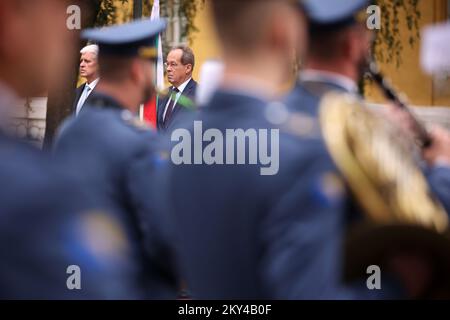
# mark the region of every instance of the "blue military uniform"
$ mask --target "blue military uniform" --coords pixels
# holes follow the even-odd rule
[[[226,135],[226,129],[260,130],[279,130],[279,171],[274,175],[261,175],[259,166],[252,164],[233,165],[219,164],[185,164],[175,165],[170,161],[166,161],[166,186],[161,191],[161,202],[170,204],[161,209],[172,218],[174,241],[180,267],[194,298],[207,299],[339,299],[393,297],[398,293],[386,283],[382,291],[371,292],[365,288],[365,279],[354,285],[345,285],[342,281],[342,243],[344,236],[346,193],[341,180],[319,136],[310,131],[299,134],[295,129],[304,122],[315,121],[305,113],[290,114],[286,117],[279,117],[278,111],[287,116],[285,107],[271,104],[263,99],[247,93],[218,90],[207,106],[187,120],[184,127],[194,136],[195,126],[193,121],[201,121],[204,133],[209,129],[218,130]],[[172,137],[177,136],[182,128],[172,130]],[[170,144],[173,152],[176,141]],[[194,137],[190,144],[194,147]],[[249,145],[244,151],[249,152]]]
[[[112,97],[102,93],[100,86],[76,118],[71,118],[63,125],[55,146],[55,153],[66,165],[67,170],[74,172],[87,184],[91,186],[106,198],[107,203],[116,210],[133,234],[133,248],[142,284],[146,288],[147,298],[175,298],[177,282],[171,260],[165,228],[164,217],[158,215],[152,208],[158,199],[156,195],[158,191],[153,183],[154,176],[160,157],[156,145],[156,134],[133,114]],[[83,35],[99,44],[100,50],[99,59],[107,55],[132,56],[140,56],[142,52],[151,54],[156,35],[165,28],[165,22],[144,20],[125,25],[99,30],[89,30]],[[144,58],[155,57],[150,55]]]
[[[62,172],[56,162],[52,162],[39,152],[0,133],[0,180],[2,184],[0,191],[0,258],[2,266],[0,270],[0,299],[101,299],[142,298],[143,294],[136,279],[129,238],[121,223],[92,189],[69,175]],[[80,289],[70,287],[79,280],[68,278],[72,275],[71,266],[77,266],[81,274],[79,281]]]
[[[342,75],[324,70],[303,70],[300,75],[300,79],[295,87],[290,94],[286,97],[284,101],[288,107],[294,111],[299,111],[304,112],[314,117],[318,117],[318,107],[321,99],[327,92],[334,91],[352,94],[359,95],[357,84],[354,80]],[[355,23],[360,20],[358,13],[364,11],[365,7],[369,4],[369,0],[352,0],[354,1],[342,0],[337,1],[329,0],[322,0],[318,1],[310,0],[305,0],[305,7],[310,20],[310,37],[314,37],[315,33],[335,31]]]
[[[302,70],[298,81],[292,92],[287,95],[283,102],[293,111],[298,111],[306,113],[314,118],[318,118],[319,104],[321,99],[327,92],[334,91],[358,95],[358,88],[356,83],[351,79],[337,73],[327,72],[323,70]],[[314,37],[315,32],[326,32],[329,30],[335,31],[352,24],[356,22],[355,15],[363,9],[369,4],[369,0],[352,0],[354,1],[342,0],[337,1],[329,0],[321,0],[319,1],[309,0],[304,1],[306,10],[310,21],[310,37]]]
[[[356,83],[345,76],[323,70],[306,70],[301,73],[297,84],[290,94],[284,100],[291,110],[304,112],[314,117],[318,117],[319,105],[322,97],[327,93],[334,91],[351,94],[359,97],[359,91]],[[339,5],[333,1],[309,1],[307,7],[311,17],[312,28],[311,35],[313,38],[315,32],[326,32],[329,30],[333,31],[355,22],[355,13],[368,4],[368,0],[358,0],[354,1],[344,1]],[[450,173],[448,168],[440,167],[436,168],[432,167],[424,170],[430,186],[444,206],[447,212],[450,214],[450,199],[448,185],[450,185]],[[333,18],[328,20],[328,15],[322,14],[327,7],[332,8],[333,14]]]
[[[430,168],[427,173],[427,177],[431,187],[434,192],[437,196],[448,213],[450,214],[450,166],[435,166],[437,167]]]
[[[165,183],[161,190],[161,211],[170,216],[173,228],[174,242],[181,271],[194,298],[207,299],[345,299],[398,297],[399,292],[396,287],[384,282],[381,291],[371,291],[367,289],[365,279],[351,285],[344,284],[342,279],[344,227],[346,223],[346,190],[320,136],[316,119],[304,112],[290,112],[286,106],[270,102],[254,93],[246,92],[235,78],[235,91],[219,89],[214,95],[208,105],[184,119],[184,124],[168,132],[172,159],[160,170],[164,173]],[[272,136],[266,139],[272,147],[279,147],[278,171],[272,175],[261,175],[260,165],[249,163],[254,145],[251,141],[245,146],[221,146],[215,153],[228,158],[227,162],[218,156],[213,164],[199,161],[212,142],[222,141],[224,145],[229,143],[229,130],[239,130],[255,136],[270,132],[279,136],[279,140],[272,141]],[[178,149],[180,142],[186,146],[187,153],[198,159],[191,161],[187,156],[184,163],[178,163]],[[245,154],[246,164],[236,164],[239,150]],[[225,137],[214,139],[207,135],[215,133]],[[199,133],[199,123],[202,129]]]

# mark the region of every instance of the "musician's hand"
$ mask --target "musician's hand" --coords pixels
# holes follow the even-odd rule
[[[387,265],[388,269],[402,284],[406,292],[409,299],[414,299],[423,298],[430,287],[433,279],[433,267],[429,259],[424,254],[413,252],[402,252],[394,255],[389,259]]]
[[[441,163],[446,165],[450,165],[450,131],[447,130],[441,127],[436,126],[431,130],[430,134],[432,139],[432,143],[430,147],[426,148],[423,153],[423,155],[427,162],[431,165],[435,165]]]

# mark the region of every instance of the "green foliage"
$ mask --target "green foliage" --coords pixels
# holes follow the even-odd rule
[[[114,3],[114,0],[102,0],[100,4],[100,9],[97,16],[95,26],[99,27],[109,25],[115,24],[117,20],[116,7]],[[128,2],[128,0],[118,0],[120,1],[122,5]]]
[[[185,36],[192,40],[192,38],[194,33],[198,31],[197,27],[195,26],[194,21],[196,14],[200,8],[204,7],[205,0],[180,0],[180,9],[187,20],[187,23],[183,31],[183,35],[181,36]]]
[[[402,55],[403,47],[402,40],[405,36],[401,31],[400,26],[405,25],[407,30],[408,43],[413,48],[420,37],[420,30],[419,23],[421,16],[418,7],[420,0],[376,0],[376,4],[380,7],[382,21],[381,29],[377,31],[377,36],[374,45],[374,52],[375,58],[380,62],[395,63],[398,68],[402,62]]]
[[[179,9],[181,12],[180,16],[184,16],[186,18],[186,22],[183,27],[181,36],[191,39],[198,30],[194,22],[197,12],[204,6],[205,0],[178,0],[179,4]],[[110,25],[116,23],[117,21],[116,7],[113,0],[101,0],[101,7],[96,22],[96,26],[101,26]],[[176,0],[160,0],[161,16],[168,16],[170,11],[169,8],[173,8]],[[143,0],[143,16],[148,17],[150,16],[153,3],[153,0]],[[122,5],[129,2],[129,0],[118,0]]]
[[[421,17],[418,7],[420,0],[375,0],[375,4],[379,6],[381,10],[382,22],[381,30],[378,30],[374,46],[374,54],[376,59],[381,62],[390,63],[394,63],[398,66],[402,63],[403,40],[406,35],[408,38],[408,42],[411,47],[415,46],[420,36],[419,22]],[[184,16],[186,19],[184,24],[182,24],[182,32],[181,36],[192,40],[195,34],[198,30],[195,24],[195,17],[197,13],[205,4],[205,0],[160,0],[161,14],[162,17],[167,17],[174,14],[173,12],[175,1],[179,3],[180,16]],[[96,26],[101,26],[113,24],[117,22],[116,6],[114,0],[101,0],[101,7],[96,20]],[[143,0],[143,16],[150,17],[153,0]],[[405,25],[408,31],[407,35],[401,34],[401,25]],[[128,3],[130,0],[118,0],[122,4]]]

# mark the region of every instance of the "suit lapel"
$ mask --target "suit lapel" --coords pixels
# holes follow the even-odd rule
[[[73,110],[75,113],[78,103],[78,102],[81,96],[83,91],[86,84],[84,83],[76,89],[75,99],[74,100],[73,106]]]
[[[187,97],[191,99],[193,97],[193,93],[194,85],[195,84],[193,79],[191,79],[187,85],[185,89],[182,94],[186,97]]]
[[[84,103],[82,108],[87,105],[90,101],[92,96],[95,92],[95,86],[90,92]]]
[[[182,95],[183,96],[192,100],[193,100],[194,96],[194,95],[193,91],[195,87],[195,83],[193,79],[191,79],[188,83],[183,92]],[[181,107],[178,102],[174,107],[174,109],[172,115],[173,117],[181,108]]]
[[[162,103],[158,105],[158,112],[157,110],[158,118],[158,128],[163,129],[163,117],[165,109],[172,93],[172,88],[171,86],[167,96],[164,97]],[[181,95],[192,100],[194,99],[195,90],[196,82],[192,79],[191,79],[183,91]],[[173,118],[179,111],[182,107],[180,105],[177,100],[177,102],[174,106],[174,108],[171,115],[171,119],[169,119],[169,123]]]
[[[157,122],[158,128],[162,129],[163,127],[163,117],[166,106],[172,92],[172,87],[170,87],[167,95],[159,97],[161,98],[161,101],[158,101],[158,104],[157,109],[158,107],[157,114],[158,117]]]

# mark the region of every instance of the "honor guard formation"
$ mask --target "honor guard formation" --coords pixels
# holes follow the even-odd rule
[[[61,80],[62,71],[79,40],[64,29],[67,2],[58,0],[0,1],[0,239],[0,298],[7,299],[419,299],[450,298],[450,225],[450,132],[442,127],[426,127],[380,72],[373,56],[374,32],[366,27],[368,0],[209,0],[221,49],[220,80],[201,84],[201,107],[195,107],[197,83],[193,78],[194,52],[184,45],[170,49],[165,65],[170,86],[164,93],[155,87],[159,35],[167,29],[165,19],[146,19],[100,28],[84,29],[79,35],[90,44],[81,50],[80,73],[88,81],[76,90],[71,106],[74,113],[61,123],[49,150],[40,150],[8,134],[7,126],[11,112],[21,97],[34,97]],[[387,107],[382,110],[369,106],[359,88],[367,74],[385,95]],[[140,119],[141,108],[157,95],[156,129]],[[367,271],[375,266],[382,272],[381,283],[370,284]],[[302,61],[298,76],[292,81],[293,61]]]

